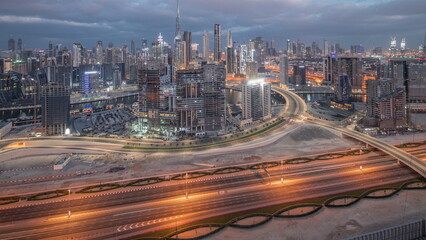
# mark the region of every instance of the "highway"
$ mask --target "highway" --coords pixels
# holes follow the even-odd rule
[[[25,207],[0,210],[0,239],[30,239],[76,237],[83,235],[82,239],[113,239],[118,236],[130,236],[134,234],[158,229],[175,224],[181,224],[199,219],[231,212],[333,194],[343,191],[347,191],[399,181],[411,179],[419,177],[409,169],[398,166],[391,157],[376,156],[368,158],[357,156],[350,159],[341,159],[289,166],[280,166],[270,169],[266,173],[263,169],[217,176],[211,176],[193,180],[174,181],[158,187],[130,188],[114,194],[107,193],[83,199],[78,199],[67,201],[67,196],[63,197],[64,201]],[[67,218],[68,209],[72,212],[71,218]],[[358,169],[361,163],[364,170]],[[184,198],[187,191],[189,198]],[[282,184],[280,178],[285,179]],[[134,228],[139,222],[139,227]]]
[[[30,202],[30,206],[12,205],[0,206],[0,239],[121,239],[170,227],[178,227],[186,223],[230,213],[324,196],[419,178],[419,174],[405,166],[398,165],[392,153],[391,156],[364,155],[324,161],[316,161],[304,164],[286,165],[269,169],[247,170],[239,173],[208,176],[192,180],[172,181],[146,187],[128,187],[115,191],[84,195],[73,194],[72,198],[67,196],[44,203]],[[305,121],[306,104],[295,94],[274,86],[274,90],[280,92],[286,100],[288,105],[287,114],[299,121]],[[395,153],[398,159],[417,158],[410,154],[395,150],[390,146],[361,135],[352,135],[363,142],[373,141],[371,145]],[[353,131],[335,126],[326,122],[306,120],[306,122],[337,130],[349,136]],[[258,139],[243,146],[250,148],[259,146],[274,137],[278,138],[285,133],[277,131],[266,139]],[[95,150],[104,146],[93,143],[91,147]],[[244,150],[240,144],[232,147],[232,149]],[[115,149],[112,144],[110,150]]]
[[[291,98],[294,100],[290,103],[295,103],[300,110],[297,115],[306,121],[303,122],[307,123],[317,125],[335,130],[340,132],[345,135],[353,138],[370,145],[394,157],[408,166],[418,173],[422,176],[426,178],[426,162],[402,150],[384,142],[376,138],[370,136],[366,134],[361,133],[357,131],[342,127],[336,126],[336,123],[326,121],[319,119],[311,120],[303,118],[306,111],[306,104],[303,99],[296,94],[286,90],[276,87],[272,88],[282,94],[286,99]]]

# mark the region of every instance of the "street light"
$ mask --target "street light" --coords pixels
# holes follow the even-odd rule
[[[68,213],[68,217],[69,219],[71,215],[70,204],[70,197],[71,191],[72,190],[68,189],[68,210],[69,208]]]
[[[185,178],[185,194],[187,199],[188,197],[188,191],[187,187],[188,181],[187,183],[188,179],[188,173],[186,173]]]

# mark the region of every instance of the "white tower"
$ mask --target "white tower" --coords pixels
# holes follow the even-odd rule
[[[401,45],[401,50],[406,50],[406,39],[404,38],[402,38]]]

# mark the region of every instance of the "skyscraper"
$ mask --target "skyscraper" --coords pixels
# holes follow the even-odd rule
[[[139,122],[142,132],[147,133],[157,133],[160,129],[160,86],[161,82],[160,77],[161,71],[161,67],[159,63],[153,61],[149,61],[144,66],[140,73],[138,88],[139,108]]]
[[[292,83],[295,85],[306,85],[306,67],[301,65],[293,65],[293,76]]]
[[[290,39],[287,39],[287,55],[289,56],[293,56],[292,43]]]
[[[176,17],[176,21],[175,38],[176,41],[176,38],[179,38],[179,40],[181,39],[180,24],[180,13],[179,4],[179,0],[177,0]]]
[[[265,82],[262,80],[250,80],[242,85],[242,115],[243,119],[250,119],[254,121],[260,120],[264,118],[271,118],[271,83]]]
[[[64,86],[55,84],[44,86],[42,88],[42,122],[44,130],[46,135],[60,135],[64,134],[67,127],[69,123],[70,99],[70,92],[69,87]]]
[[[17,50],[22,52],[23,50],[23,43],[21,38],[19,38],[17,44]]]
[[[191,62],[192,55],[191,52],[192,36],[191,32],[187,31],[185,31],[183,36],[183,40],[185,43],[185,61],[187,65]]]
[[[407,50],[406,49],[406,39],[404,38],[402,38],[401,43],[401,51]]]
[[[245,75],[247,74],[247,70],[248,56],[248,49],[247,45],[241,45],[240,48],[240,73]]]
[[[185,52],[186,54],[185,46],[185,42],[182,42],[182,38],[180,30],[180,15],[179,4],[179,0],[177,0],[176,15],[176,25],[174,42],[173,59],[173,65],[174,67],[179,68],[186,67],[187,63],[186,64],[186,59]]]
[[[234,53],[233,48],[232,35],[231,31],[228,31],[227,33],[226,52],[226,65],[227,73],[231,74],[232,73],[234,72]]]
[[[155,61],[161,61],[162,59],[164,43],[163,37],[161,33],[160,33],[156,40],[153,41],[152,45],[152,49],[153,57]]]
[[[204,84],[203,93],[205,105],[205,131],[224,131],[226,123],[226,111],[225,84],[226,76],[225,67],[221,64],[208,64],[203,67],[204,79]]]
[[[348,76],[346,75],[340,75],[334,90],[335,90],[335,100],[339,103],[350,103],[352,92],[352,88],[350,80]]]
[[[121,88],[122,82],[122,74],[120,68],[117,64],[114,64],[113,69],[113,87],[114,89],[118,89]]]
[[[380,80],[367,80],[367,116],[365,120],[367,125],[373,126],[377,126],[381,129],[386,130],[393,130],[407,127],[406,97],[405,89],[399,88],[396,80],[388,79],[382,79]]]
[[[389,51],[390,49],[391,54],[396,54],[397,48],[397,41],[395,36],[392,36],[391,39],[390,46]]]
[[[231,47],[233,46],[232,35],[231,31],[228,31],[227,34],[227,42],[226,47]]]
[[[178,70],[176,73],[176,88],[177,104],[176,102],[178,121],[178,128],[183,132],[187,134],[204,131],[205,126],[204,125],[205,112],[204,109],[204,100],[202,91],[203,87],[204,77],[202,69],[196,69],[192,70]]]
[[[131,46],[130,53],[134,56],[136,53],[136,49],[135,42],[132,38],[131,42]]]
[[[283,55],[280,56],[280,83],[283,84],[288,84],[288,73],[289,67],[288,56],[283,54]]]
[[[222,45],[221,28],[220,24],[215,24],[214,27],[214,61],[218,62],[221,61]]]
[[[82,64],[82,59],[83,57],[82,52],[83,48],[81,44],[79,43],[74,43],[73,46],[73,52],[72,56],[73,62],[73,67],[79,67],[80,64]]]
[[[97,44],[96,51],[96,55],[97,63],[99,64],[103,64],[103,43],[102,41],[98,41]]]
[[[361,92],[362,90],[362,83],[363,79],[362,72],[362,63],[361,58],[357,57],[343,57],[343,56],[337,58],[337,71],[333,76],[333,85],[336,85],[338,80],[339,80],[339,76],[343,75],[347,75],[349,78],[351,83],[352,89],[356,92]]]
[[[48,55],[49,57],[53,57],[53,44],[50,40],[48,46]]]
[[[329,54],[329,45],[327,40],[324,40],[324,56],[328,56]]]
[[[235,58],[234,51],[232,46],[227,46],[226,49],[226,69],[228,74],[230,74],[234,73],[234,62]]]
[[[210,54],[209,45],[209,35],[208,31],[204,31],[203,36],[203,58],[207,61],[209,61],[209,52]]]
[[[323,68],[324,84],[331,85],[333,85],[335,80],[334,79],[334,75],[337,74],[337,69],[336,56],[335,54],[331,54],[329,55],[324,57],[323,60]]]
[[[15,51],[15,40],[13,39],[9,39],[8,42],[8,50],[11,51]]]

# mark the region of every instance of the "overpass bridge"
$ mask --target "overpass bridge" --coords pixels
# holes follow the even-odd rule
[[[330,89],[326,90],[293,90],[292,92],[296,93],[297,94],[334,94],[334,91]]]
[[[386,143],[378,139],[357,131],[352,130],[336,126],[332,123],[322,120],[316,119],[314,120],[305,120],[305,122],[311,124],[320,126],[334,130],[340,132],[345,135],[353,138],[359,141],[363,142],[380,150],[396,158],[398,161],[403,163],[419,174],[426,179],[426,162],[392,145]],[[298,113],[302,118],[306,111],[306,104],[303,99],[296,94],[287,90],[277,87],[272,87],[275,91],[283,95],[284,98],[293,98],[295,103],[299,104],[298,109],[300,109]]]

